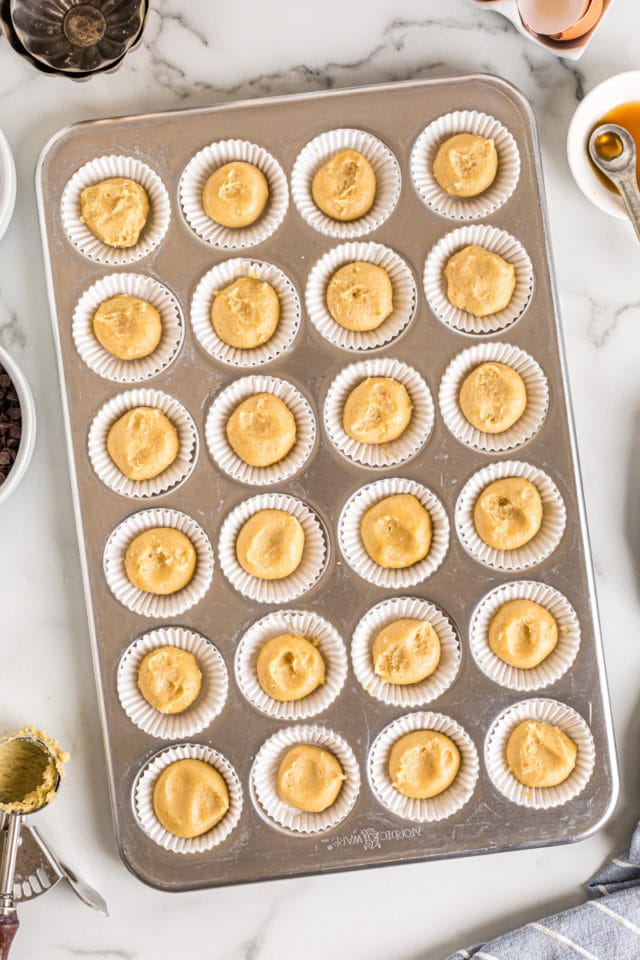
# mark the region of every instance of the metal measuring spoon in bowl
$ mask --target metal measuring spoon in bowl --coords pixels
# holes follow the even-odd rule
[[[19,925],[13,890],[17,855],[23,815],[39,811],[52,800],[59,788],[63,761],[45,741],[34,735],[22,732],[0,739],[0,808],[5,814],[5,834],[0,862],[0,960],[7,960],[10,947]]]
[[[606,123],[598,126],[590,135],[588,146],[591,159],[595,165],[614,185],[620,193],[636,233],[640,240],[640,193],[637,176],[637,153],[635,141],[629,132],[618,124]]]

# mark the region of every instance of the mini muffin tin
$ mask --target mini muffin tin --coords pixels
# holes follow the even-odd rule
[[[176,890],[565,842],[585,837],[604,823],[616,799],[617,775],[589,550],[552,276],[537,137],[531,110],[519,91],[496,77],[472,76],[319,93],[82,124],[60,131],[42,152],[37,183],[88,611],[119,851],[139,878],[161,889]],[[518,179],[487,216],[444,216],[423,199],[412,174],[412,147],[436,119],[445,132],[469,103],[498,124]],[[119,412],[126,392],[176,403],[197,435],[180,471],[134,498],[129,484],[118,484],[98,448],[109,412]],[[477,551],[464,525],[469,505],[459,498],[483,469],[490,478],[508,472],[548,479],[551,531],[513,570],[508,557]],[[480,632],[489,593],[505,585],[505,594],[548,597],[573,630],[560,659],[534,688],[488,661]],[[194,211],[190,176],[212,158],[227,156],[230,142],[263,159],[277,179],[277,211],[267,209],[269,229],[248,247],[243,238],[211,235]],[[586,756],[571,789],[530,803],[495,768],[496,721],[523,713],[557,717],[579,732]],[[505,445],[482,443],[456,421],[451,381],[473,348],[517,359],[535,384],[535,417]],[[354,363],[366,370],[395,370],[420,391],[420,429],[385,462],[346,444],[335,409]],[[519,298],[495,330],[440,311],[433,257],[477,239],[508,246],[521,263]],[[244,469],[225,451],[219,411],[246,394],[245,377],[298,398],[304,454],[265,477]],[[158,205],[141,248],[118,257],[82,237],[71,195],[90,170],[149,170]],[[251,675],[259,630],[281,632],[282,624],[317,623],[334,667],[328,691],[300,709],[270,709]],[[278,278],[287,317],[276,348],[246,359],[220,349],[202,320],[220,279],[241,269]],[[358,141],[383,167],[385,208],[365,233],[322,223],[307,207],[309,164],[319,163],[330,147]],[[153,780],[168,761],[179,756],[208,756],[227,779],[233,807],[217,829],[193,842],[171,838],[155,820],[150,800]],[[353,520],[371,495],[413,490],[433,513],[434,545],[420,571],[382,571],[364,563]],[[252,582],[234,569],[234,531],[254,500],[259,505],[289,505],[308,523],[314,544],[304,574],[281,582]],[[213,643],[205,709],[175,723],[160,722],[137,699],[132,673],[137,656],[170,636],[190,650]],[[371,683],[366,639],[397,610],[421,611],[442,630],[446,648],[440,675],[405,694]],[[327,323],[321,292],[330,268],[358,255],[395,270],[398,306],[381,335],[345,338]],[[422,724],[451,733],[464,755],[455,786],[433,801],[403,801],[384,778],[389,739]],[[123,579],[122,552],[134,534],[163,520],[194,534],[199,562],[195,580],[181,594],[159,599],[136,590]],[[298,816],[273,793],[273,769],[287,744],[300,741],[333,744],[353,774],[335,809],[322,816]],[[124,370],[92,341],[90,318],[99,301],[119,289],[153,293],[168,322],[158,355]]]

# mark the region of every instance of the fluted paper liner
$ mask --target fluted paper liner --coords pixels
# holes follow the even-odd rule
[[[481,563],[498,570],[511,571],[528,569],[542,562],[556,549],[564,533],[566,522],[566,508],[557,486],[545,472],[529,463],[508,460],[491,464],[473,474],[462,489],[455,506],[455,521],[459,537],[466,551]],[[493,481],[510,477],[523,477],[535,485],[541,497],[543,510],[542,522],[539,531],[529,542],[518,548],[510,550],[498,550],[485,543],[476,532],[473,515],[475,504],[482,491]]]
[[[290,833],[307,836],[320,834],[331,830],[344,820],[354,807],[360,788],[360,772],[354,753],[344,738],[334,731],[325,727],[313,725],[302,725],[282,729],[271,736],[259,749],[251,769],[250,780],[257,806],[268,820]],[[322,812],[307,812],[296,809],[282,801],[277,792],[277,775],[280,764],[288,750],[299,744],[311,744],[328,750],[336,756],[346,777],[336,800],[332,806]]]
[[[417,288],[412,272],[403,259],[391,249],[381,244],[370,242],[351,242],[332,248],[312,268],[306,285],[305,300],[310,320],[321,335],[332,344],[343,349],[357,352],[376,349],[397,338],[414,318],[417,302]],[[371,263],[384,269],[388,275],[393,289],[393,311],[377,329],[368,331],[355,331],[344,328],[333,319],[327,307],[326,296],[328,284],[335,272],[342,267],[354,261],[363,261]]]
[[[100,157],[87,162],[75,172],[65,187],[61,201],[61,214],[63,226],[71,243],[86,257],[104,264],[117,265],[130,263],[144,258],[160,245],[166,235],[171,217],[171,209],[168,192],[159,176],[145,163],[135,158],[121,155],[111,155]],[[101,181],[113,177],[129,178],[144,187],[149,199],[149,212],[147,221],[136,244],[128,248],[117,248],[109,246],[96,237],[81,219],[81,194],[84,189]]]
[[[315,512],[301,500],[291,496],[275,493],[256,496],[243,501],[233,509],[223,522],[220,533],[218,551],[220,565],[225,575],[234,588],[245,597],[258,602],[271,603],[286,603],[308,592],[320,578],[324,571],[327,552],[326,534]],[[237,561],[235,546],[237,537],[244,523],[261,509],[274,509],[286,511],[299,520],[305,535],[303,555],[299,566],[288,576],[279,580],[264,580],[247,573]]]
[[[342,455],[353,462],[372,467],[384,468],[408,461],[415,456],[427,441],[433,429],[435,412],[430,390],[420,373],[410,366],[394,358],[376,358],[355,363],[343,369],[332,382],[324,402],[324,424],[330,441]],[[350,437],[343,428],[343,413],[345,404],[351,392],[368,377],[389,377],[402,383],[408,392],[412,404],[411,419],[406,429],[398,438],[383,444],[362,443]]]
[[[214,247],[222,249],[241,249],[256,245],[264,241],[277,230],[285,216],[289,202],[289,192],[286,178],[278,161],[264,148],[251,142],[237,139],[231,139],[212,143],[202,149],[190,160],[181,177],[179,191],[181,206],[187,222],[196,235]],[[269,195],[265,209],[259,218],[254,223],[244,227],[233,228],[224,226],[211,219],[203,210],[202,193],[209,176],[222,166],[233,161],[250,163],[259,168],[268,182]]]
[[[361,577],[376,586],[393,589],[405,589],[424,581],[436,571],[444,560],[449,544],[449,523],[445,509],[433,492],[421,484],[409,479],[393,477],[372,482],[356,490],[347,501],[340,515],[338,529],[340,547],[349,566]],[[371,559],[365,549],[360,536],[360,522],[367,509],[384,498],[394,494],[413,494],[430,514],[432,525],[432,541],[427,557],[405,569],[391,569],[380,566]]]
[[[495,787],[513,803],[534,809],[547,809],[563,805],[581,793],[591,778],[595,762],[595,746],[591,732],[585,720],[572,708],[558,701],[540,698],[521,701],[504,710],[493,723],[487,734],[484,751],[486,768]],[[519,782],[509,769],[506,762],[506,745],[511,732],[521,721],[534,720],[551,724],[560,728],[576,745],[578,749],[575,768],[566,781],[554,787],[528,787]]]
[[[349,128],[339,128],[319,134],[305,146],[295,161],[291,175],[291,189],[294,202],[300,214],[312,228],[328,236],[347,239],[364,236],[381,226],[388,218],[395,208],[401,192],[402,178],[399,163],[392,151],[380,140],[362,130]],[[372,165],[376,178],[376,193],[373,205],[368,213],[354,221],[340,221],[324,214],[315,204],[312,194],[312,181],[319,168],[338,151],[350,149],[360,152]]]
[[[368,763],[369,777],[373,791],[380,803],[392,813],[404,819],[416,822],[436,822],[453,815],[469,801],[475,789],[479,772],[479,763],[477,751],[473,742],[462,726],[450,717],[439,713],[415,712],[396,719],[381,731],[375,739],[369,754]],[[408,798],[396,790],[391,780],[388,769],[389,755],[393,744],[403,736],[418,730],[435,731],[447,736],[455,743],[460,753],[461,761],[460,768],[454,781],[446,790],[433,798],[423,799]]]
[[[304,466],[313,452],[316,438],[315,418],[311,405],[302,392],[286,380],[270,376],[260,376],[254,375],[235,380],[220,392],[210,407],[205,424],[205,437],[210,454],[220,469],[235,480],[252,485],[267,485],[281,482],[298,473]],[[296,426],[296,441],[288,455],[270,466],[260,467],[249,465],[237,455],[229,443],[226,433],[227,422],[240,403],[257,393],[267,393],[278,398],[284,402],[294,417]]]
[[[531,581],[518,581],[502,585],[489,592],[480,602],[472,614],[469,639],[471,651],[477,664],[484,673],[501,686],[521,692],[530,692],[544,688],[555,682],[571,668],[579,651],[581,635],[580,626],[576,613],[564,595],[554,588],[544,583]],[[517,668],[508,664],[495,654],[489,645],[488,634],[491,621],[504,604],[514,600],[528,600],[541,605],[554,617],[558,626],[558,642],[553,651],[537,666],[530,669]]]
[[[167,287],[150,277],[132,273],[114,273],[101,278],[84,292],[75,308],[72,321],[72,334],[76,348],[82,359],[93,372],[108,380],[125,383],[132,383],[149,379],[166,369],[178,355],[184,338],[184,323],[181,308],[176,298]],[[128,295],[148,301],[158,310],[162,325],[162,337],[156,349],[146,357],[130,360],[119,359],[103,348],[96,338],[93,329],[93,316],[102,302],[118,295]]]
[[[430,307],[440,321],[455,330],[474,335],[489,334],[509,327],[521,318],[529,304],[533,293],[534,279],[532,263],[524,248],[517,239],[505,231],[492,226],[479,224],[460,227],[445,236],[433,247],[426,260],[423,278],[425,294]],[[448,286],[444,271],[448,261],[454,254],[469,245],[477,245],[502,257],[515,268],[516,284],[509,304],[502,311],[483,317],[479,317],[453,306],[446,295]]]
[[[351,656],[355,675],[368,694],[386,704],[408,709],[422,706],[438,698],[451,686],[459,670],[461,658],[460,642],[452,622],[437,606],[421,598],[413,597],[398,597],[384,600],[368,610],[355,627],[351,644]],[[440,640],[441,654],[439,663],[434,673],[422,681],[411,684],[396,684],[384,681],[374,671],[372,651],[374,641],[378,633],[388,624],[404,618],[414,618],[428,622],[435,630]]]
[[[235,662],[235,672],[239,688],[248,701],[262,713],[279,720],[306,720],[326,710],[341,692],[347,676],[347,656],[344,641],[334,626],[318,614],[304,610],[281,610],[267,615],[256,622],[245,632],[238,646]],[[256,668],[258,656],[263,645],[271,639],[289,633],[298,634],[314,641],[325,662],[325,683],[306,697],[298,701],[282,702],[275,700],[264,691],[258,682]]]
[[[183,613],[199,602],[207,591],[212,581],[214,566],[213,550],[206,534],[199,524],[189,516],[173,509],[159,508],[141,511],[126,518],[113,530],[106,543],[103,558],[103,563],[106,580],[114,596],[131,611],[147,617],[164,618],[173,617]],[[134,538],[144,531],[156,527],[172,527],[184,533],[192,543],[197,555],[196,568],[192,579],[184,588],[170,595],[155,595],[135,587],[126,576],[124,561],[127,548]]]
[[[301,320],[301,305],[296,289],[284,272],[272,264],[257,260],[235,258],[216,265],[203,276],[194,293],[191,305],[191,322],[194,332],[202,347],[215,359],[227,365],[239,367],[254,367],[268,363],[289,351],[298,332]],[[228,345],[217,336],[211,321],[211,307],[216,294],[237,279],[244,276],[270,283],[277,295],[280,303],[280,316],[278,324],[271,338],[263,344],[254,348],[242,349]]]
[[[447,368],[440,384],[439,403],[442,416],[447,427],[458,440],[468,446],[487,453],[500,453],[522,445],[532,438],[543,426],[549,407],[549,390],[546,377],[537,361],[525,351],[511,344],[486,342],[464,350],[453,359]],[[468,422],[461,410],[459,399],[462,385],[465,379],[476,367],[485,362],[502,363],[514,370],[522,377],[526,390],[527,399],[525,411],[514,425],[501,433],[493,434],[478,430]]]
[[[228,676],[225,662],[215,645],[203,635],[181,627],[168,627],[151,631],[133,641],[122,656],[118,669],[117,686],[120,702],[126,714],[135,725],[151,736],[167,740],[174,740],[195,735],[209,726],[213,719],[219,715],[225,704],[228,692]],[[166,645],[190,652],[195,656],[202,675],[202,688],[196,700],[181,713],[165,714],[154,708],[143,696],[138,686],[138,670],[144,657],[152,651]]]
[[[504,125],[493,117],[481,112],[465,110],[448,113],[431,122],[420,134],[415,142],[410,155],[410,171],[416,189],[423,202],[435,212],[445,217],[458,220],[473,220],[491,215],[507,202],[516,188],[520,173],[520,158],[516,141]],[[438,183],[433,174],[433,165],[439,148],[448,138],[461,133],[477,135],[493,140],[498,154],[498,167],[495,180],[483,193],[474,197],[457,197],[448,195]]]
[[[135,812],[141,827],[151,840],[168,851],[180,854],[202,853],[212,849],[227,839],[237,826],[242,812],[243,804],[243,791],[238,775],[229,761],[215,749],[204,745],[188,743],[167,747],[155,754],[142,769],[135,781],[133,791]],[[165,768],[172,763],[182,759],[196,759],[205,761],[215,768],[225,781],[229,795],[229,808],[222,820],[206,833],[194,838],[179,838],[167,831],[156,817],[153,807],[153,792],[156,781]]]
[[[88,454],[94,470],[104,484],[116,493],[135,498],[143,498],[161,494],[176,486],[186,479],[195,466],[198,446],[198,436],[196,426],[186,408],[175,398],[163,392],[147,388],[128,391],[117,395],[103,405],[92,421],[88,437]],[[155,408],[161,410],[177,430],[179,446],[177,457],[164,471],[154,478],[138,481],[127,478],[111,458],[107,449],[108,432],[116,421],[130,410],[140,406]]]

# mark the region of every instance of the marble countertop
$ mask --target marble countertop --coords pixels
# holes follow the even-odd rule
[[[0,243],[0,343],[20,362],[34,389],[40,430],[32,466],[15,495],[0,508],[0,730],[38,722],[70,750],[73,758],[61,797],[40,816],[40,826],[60,853],[102,892],[109,902],[112,918],[105,922],[83,907],[64,885],[21,907],[22,926],[13,947],[14,960],[134,960],[157,960],[178,954],[210,960],[318,960],[327,956],[372,960],[442,960],[451,950],[582,900],[584,882],[610,854],[623,847],[640,810],[640,769],[637,759],[640,730],[640,647],[635,632],[640,621],[640,332],[639,250],[630,226],[598,212],[578,193],[567,168],[564,141],[571,113],[584,93],[606,76],[638,65],[629,36],[640,28],[638,0],[618,0],[581,62],[567,63],[527,42],[503,19],[458,0],[326,0],[319,6],[287,0],[246,0],[242,6],[184,0],[153,0],[143,43],[116,74],[79,84],[38,75],[0,40],[0,124],[14,151],[19,176],[17,208],[11,227]],[[621,802],[606,829],[577,845],[171,896],[142,886],[120,863],[113,836],[64,443],[62,420],[35,205],[33,172],[41,146],[62,125],[86,118],[211,104],[218,101],[383,81],[481,71],[496,73],[519,85],[532,103],[540,126],[550,222],[597,581],[622,780]]]

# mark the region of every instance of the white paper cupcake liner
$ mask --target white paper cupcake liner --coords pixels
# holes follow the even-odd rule
[[[296,159],[291,174],[291,189],[294,202],[300,214],[312,228],[328,236],[349,239],[364,236],[381,226],[388,218],[395,208],[401,192],[402,178],[398,160],[389,148],[379,139],[359,129],[339,128],[320,134],[306,145]],[[315,204],[312,194],[312,181],[319,168],[336,153],[347,148],[360,152],[372,165],[376,178],[376,196],[370,212],[354,221],[343,222],[326,215]]]
[[[279,720],[306,720],[324,711],[340,694],[347,676],[347,656],[344,641],[332,624],[317,614],[302,610],[283,610],[265,616],[251,626],[242,637],[237,650],[235,662],[236,678],[241,691],[248,701],[262,713]],[[257,659],[262,647],[268,640],[289,633],[297,634],[314,640],[325,663],[326,674],[324,684],[302,700],[287,702],[276,701],[265,693],[258,682],[256,670]]]
[[[219,468],[234,479],[250,485],[267,485],[282,482],[300,471],[312,454],[316,439],[316,428],[313,410],[309,402],[299,390],[286,380],[270,376],[248,376],[234,381],[219,393],[210,407],[205,424],[205,436],[210,454]],[[281,399],[287,406],[294,417],[296,425],[296,441],[290,453],[280,461],[270,466],[262,467],[251,466],[241,459],[229,444],[226,433],[226,426],[230,417],[240,403],[258,393],[267,393]]]
[[[540,698],[518,702],[501,713],[489,729],[485,743],[485,763],[490,777],[497,789],[513,803],[534,809],[547,809],[562,805],[581,793],[591,777],[595,762],[595,747],[592,735],[585,720],[572,708],[558,701]],[[578,749],[575,768],[566,781],[554,787],[531,788],[520,783],[508,768],[506,761],[506,747],[508,739],[515,726],[526,720],[534,720],[548,723],[558,727],[576,744]]]
[[[327,832],[343,821],[353,809],[360,790],[360,773],[357,761],[351,748],[343,738],[331,729],[314,725],[303,725],[282,729],[271,736],[260,748],[253,763],[250,776],[252,789],[258,808],[268,820],[290,833],[309,836]],[[335,803],[326,810],[319,812],[307,812],[296,809],[282,801],[277,792],[277,775],[280,764],[288,750],[299,744],[310,744],[325,748],[336,756],[346,777]]]
[[[330,441],[342,455],[353,462],[372,467],[384,468],[408,461],[417,454],[427,441],[433,429],[435,412],[430,390],[422,376],[412,367],[394,358],[381,358],[367,360],[350,365],[341,371],[331,384],[324,403],[324,424]],[[352,390],[369,377],[390,377],[402,383],[407,390],[413,407],[409,424],[401,436],[395,440],[382,444],[363,443],[355,440],[346,433],[343,426],[343,413],[345,404]]]
[[[549,390],[546,377],[536,360],[523,350],[511,344],[503,343],[483,343],[464,350],[453,359],[447,368],[441,381],[439,393],[439,405],[446,426],[459,441],[472,448],[489,453],[500,453],[522,445],[532,438],[541,428],[547,415],[549,403]],[[512,427],[499,434],[491,434],[477,429],[468,422],[461,410],[459,400],[460,391],[464,380],[476,367],[485,362],[502,363],[517,372],[524,381],[527,397],[526,407],[521,417]]]
[[[305,299],[308,315],[321,336],[337,347],[352,351],[362,351],[376,349],[397,338],[407,327],[415,315],[417,300],[417,288],[412,272],[403,259],[391,249],[381,244],[370,242],[345,243],[328,251],[312,268],[306,286]],[[377,329],[369,331],[355,331],[344,328],[334,320],[329,312],[326,301],[327,287],[334,273],[343,266],[354,261],[365,261],[380,267],[387,272],[393,288],[393,311]]]
[[[465,110],[448,113],[431,122],[419,135],[411,151],[410,168],[412,178],[417,191],[424,203],[436,213],[452,219],[471,220],[489,216],[501,207],[511,196],[517,185],[520,173],[520,158],[516,141],[508,130],[498,120],[482,112]],[[452,136],[463,133],[474,134],[494,141],[498,157],[498,170],[493,184],[479,196],[465,198],[451,196],[445,192],[435,179],[433,173],[433,164],[440,145]]]
[[[289,201],[289,192],[286,177],[278,161],[264,148],[248,141],[231,139],[212,143],[201,150],[190,160],[181,177],[179,191],[181,206],[187,222],[196,235],[214,247],[222,249],[242,249],[261,243],[277,230],[285,216]],[[237,228],[226,227],[213,220],[205,213],[202,202],[202,193],[209,176],[222,166],[233,161],[250,163],[259,168],[268,182],[269,195],[266,207],[259,219],[249,226]]]
[[[236,258],[220,263],[207,272],[200,281],[194,293],[191,306],[191,321],[194,332],[202,347],[215,359],[228,365],[239,367],[253,367],[268,363],[290,350],[299,329],[301,320],[301,306],[297,291],[289,278],[277,267],[267,262],[240,258]],[[267,282],[274,288],[280,302],[280,319],[274,334],[266,343],[251,349],[235,348],[223,342],[216,334],[211,321],[211,306],[216,293],[243,276]]]
[[[82,359],[93,372],[106,379],[117,382],[130,383],[146,380],[165,370],[178,354],[184,338],[184,324],[181,308],[175,296],[163,285],[150,277],[131,273],[115,273],[102,278],[85,291],[75,308],[72,321],[72,334],[76,348]],[[162,325],[162,336],[159,344],[149,356],[132,360],[121,360],[104,349],[95,337],[93,330],[93,316],[102,302],[118,295],[128,295],[148,301],[159,311]]]
[[[564,533],[566,522],[566,508],[558,488],[545,472],[529,463],[508,460],[491,464],[473,474],[462,489],[457,501],[455,511],[455,521],[459,537],[466,551],[480,562],[495,569],[507,571],[524,570],[542,562],[556,549]],[[530,541],[521,547],[510,550],[498,550],[485,543],[476,532],[473,516],[475,504],[480,494],[492,481],[509,477],[522,477],[535,485],[542,499],[543,513],[540,530]]]
[[[229,837],[239,822],[243,805],[243,793],[241,784],[235,769],[225,757],[210,747],[194,743],[167,747],[153,756],[140,772],[133,788],[134,808],[141,827],[151,840],[168,851],[181,854],[195,854],[211,850]],[[167,831],[156,817],[153,807],[153,792],[156,781],[166,767],[180,759],[196,759],[205,761],[215,768],[225,781],[229,795],[229,809],[221,821],[206,833],[194,838],[179,838]]]
[[[369,777],[373,791],[380,803],[395,815],[416,822],[435,822],[453,815],[467,803],[473,794],[479,774],[479,763],[477,751],[473,742],[464,729],[450,717],[439,713],[417,712],[397,718],[378,734],[369,753],[368,766]],[[460,752],[461,762],[457,776],[451,785],[439,795],[428,799],[409,798],[398,792],[391,781],[388,768],[389,756],[393,744],[404,735],[419,730],[428,730],[441,733],[452,739]]]
[[[223,709],[228,694],[228,676],[224,659],[212,642],[200,634],[180,627],[170,627],[154,630],[138,638],[127,648],[120,661],[117,677],[117,688],[120,702],[126,714],[135,725],[154,738],[175,740],[195,735],[206,728]],[[180,713],[166,714],[159,711],[146,701],[138,687],[138,670],[143,659],[150,651],[167,646],[191,652],[195,657],[202,675],[202,689],[194,703]]]
[[[425,294],[430,307],[441,322],[454,329],[469,334],[488,334],[507,328],[519,320],[529,305],[533,292],[534,280],[532,263],[528,255],[518,240],[506,232],[490,225],[468,225],[459,228],[446,235],[433,247],[426,260],[423,277]],[[468,245],[477,245],[502,257],[515,268],[516,285],[509,304],[503,310],[485,317],[477,317],[469,312],[454,307],[450,302],[447,295],[448,286],[444,271],[449,258]]]
[[[327,553],[327,541],[325,531],[315,512],[302,501],[294,497],[276,493],[255,496],[243,501],[233,509],[223,522],[220,533],[218,549],[220,566],[228,580],[239,593],[254,601],[273,604],[285,603],[301,596],[312,588],[324,572]],[[242,568],[237,559],[235,546],[237,537],[244,523],[261,509],[282,509],[297,518],[303,529],[305,536],[303,556],[297,570],[281,580],[263,580],[248,573]]]
[[[86,163],[75,172],[65,187],[61,201],[61,214],[63,226],[71,243],[86,257],[104,264],[119,265],[134,262],[145,257],[158,247],[166,235],[170,223],[171,211],[169,196],[165,186],[156,173],[145,163],[133,157],[118,155],[111,155],[97,158]],[[136,245],[129,248],[114,248],[104,243],[95,236],[81,219],[81,194],[84,189],[101,181],[113,177],[129,178],[142,186],[149,196],[149,213],[147,222]]]
[[[172,509],[158,508],[141,511],[126,518],[112,531],[104,548],[103,563],[106,580],[114,596],[131,611],[147,617],[168,618],[184,613],[202,599],[212,581],[214,566],[213,550],[206,534],[199,524],[187,515]],[[184,533],[192,543],[197,555],[196,567],[192,580],[182,589],[170,595],[157,595],[146,592],[134,586],[126,575],[124,561],[127,548],[134,538],[144,531],[156,527],[172,527]]]
[[[409,479],[393,477],[375,481],[359,488],[347,501],[339,518],[338,533],[341,550],[349,566],[361,577],[376,586],[393,589],[405,589],[423,581],[432,575],[442,563],[449,547],[449,523],[445,509],[435,494],[423,485]],[[360,522],[365,511],[380,500],[394,494],[413,494],[430,514],[432,525],[432,541],[427,557],[405,569],[389,569],[380,566],[371,559],[365,549],[360,536]]]
[[[88,453],[93,468],[103,483],[116,493],[135,498],[149,497],[163,493],[175,487],[188,477],[195,465],[198,449],[198,435],[194,421],[186,409],[176,398],[157,390],[141,388],[117,395],[103,405],[92,421],[88,436]],[[178,453],[174,462],[155,478],[138,481],[132,480],[125,476],[110,457],[107,448],[108,433],[114,423],[131,409],[139,406],[150,407],[161,410],[177,430],[179,445]]]
[[[351,656],[355,675],[362,686],[372,697],[386,704],[410,709],[430,703],[444,693],[452,684],[459,670],[461,657],[460,641],[451,621],[437,606],[423,599],[414,597],[400,597],[384,600],[368,610],[355,627],[351,644]],[[435,630],[441,642],[441,658],[435,672],[420,683],[404,685],[390,683],[382,680],[373,670],[372,647],[377,634],[388,624],[406,617],[427,621]]]
[[[518,581],[499,586],[482,599],[472,614],[469,639],[471,651],[477,664],[484,673],[501,686],[521,692],[529,692],[549,686],[565,674],[572,666],[579,650],[581,637],[580,625],[574,609],[559,591],[543,583],[530,581]],[[554,617],[558,626],[558,642],[553,651],[536,668],[522,669],[511,666],[495,654],[489,645],[488,634],[491,621],[505,603],[514,600],[528,600],[541,605]]]

